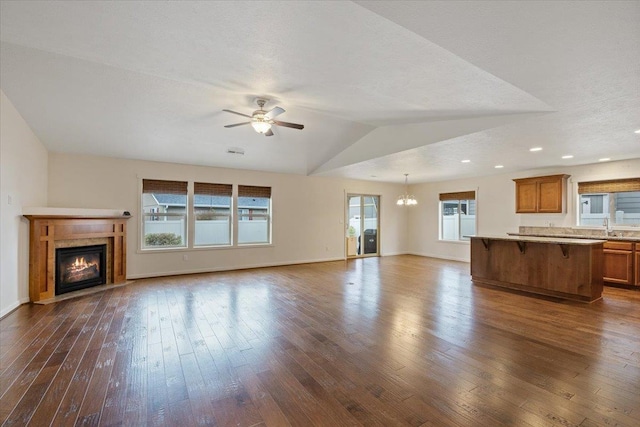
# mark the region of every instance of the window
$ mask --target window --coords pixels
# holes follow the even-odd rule
[[[584,182],[578,183],[579,203],[578,214],[578,224],[586,226],[602,226],[606,224],[621,226],[629,226],[640,225],[640,178],[602,181]]]
[[[231,245],[232,225],[231,205],[232,203],[232,185],[228,184],[215,184],[194,182],[194,211],[195,223],[194,246],[204,246],[227,245]]]
[[[141,249],[186,248],[259,244],[271,244],[271,187],[251,186],[238,185],[237,197],[234,197],[232,184],[221,184],[194,182],[192,189],[187,182],[143,179],[141,200],[142,204],[142,238]],[[188,213],[193,212],[193,220],[188,220]],[[237,206],[237,215],[233,215],[233,206]]]
[[[142,248],[149,249],[163,247],[187,247],[186,232],[187,228],[187,182],[155,180],[144,179],[142,194],[143,213],[142,230]]]
[[[466,192],[446,193],[440,193],[440,239],[453,241],[464,240],[470,240],[463,236],[474,235],[476,232],[476,210],[475,191],[464,191]]]
[[[239,185],[237,205],[238,213],[238,235],[237,240],[238,244],[270,243],[271,239],[270,215],[271,197],[271,187],[247,186]]]

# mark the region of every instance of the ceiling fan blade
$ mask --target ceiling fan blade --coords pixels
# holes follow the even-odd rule
[[[221,110],[223,111],[234,114],[249,118],[252,118],[252,116],[245,114],[241,113],[226,109]]]
[[[268,137],[269,136],[273,136],[274,134],[272,130],[273,129],[269,129],[264,135]]]
[[[272,109],[266,114],[265,115],[265,119],[270,120],[279,115],[285,112],[286,111],[282,108],[277,106]]]
[[[252,122],[244,122],[240,123],[228,125],[223,126],[226,128],[230,128],[238,126],[250,124]]]
[[[279,126],[287,127],[302,130],[300,129],[304,129],[304,125],[286,122],[285,122],[274,120],[273,123]]]

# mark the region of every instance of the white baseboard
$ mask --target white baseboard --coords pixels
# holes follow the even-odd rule
[[[23,304],[25,304],[29,302],[29,298],[24,298],[14,302],[4,309],[0,311],[0,319],[2,318]]]
[[[402,252],[389,252],[381,253],[380,256],[392,256],[407,255],[411,253],[404,251]]]
[[[417,252],[410,252],[407,254],[425,257],[441,259],[446,260],[457,261],[461,262],[470,263],[470,261],[468,258],[464,258],[454,257],[443,256],[439,254],[433,254]]]
[[[283,266],[315,263],[337,261],[344,261],[345,257],[340,257],[338,258],[332,258],[309,260],[304,260],[275,263],[269,263],[245,265],[235,266],[206,268],[198,269],[174,271],[162,272],[146,273],[127,275],[127,279],[138,279],[158,277],[181,275],[205,273],[225,271],[230,271],[248,269]]]

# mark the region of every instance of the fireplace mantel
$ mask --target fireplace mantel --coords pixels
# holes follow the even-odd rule
[[[73,246],[75,241],[79,242],[98,239],[102,239],[106,241],[109,254],[107,281],[107,285],[126,282],[126,223],[130,216],[110,216],[104,212],[84,212],[75,214],[68,212],[57,212],[53,215],[48,213],[38,214],[23,212],[24,216],[30,220],[29,289],[30,298],[32,302],[53,298],[55,294],[55,249],[57,245]]]

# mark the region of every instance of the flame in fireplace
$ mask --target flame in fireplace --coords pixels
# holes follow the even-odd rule
[[[91,257],[78,256],[72,261],[67,263],[64,269],[63,282],[74,282],[89,279],[95,277],[99,277],[100,273],[99,259],[95,257]]]
[[[84,270],[98,264],[97,262],[93,262],[87,263],[84,257],[76,257],[75,261],[69,265],[69,271],[77,272],[80,271]]]

